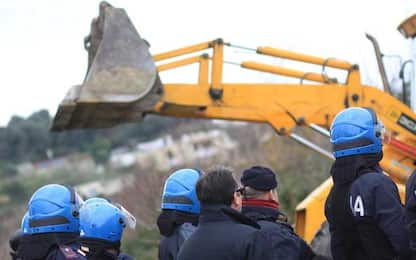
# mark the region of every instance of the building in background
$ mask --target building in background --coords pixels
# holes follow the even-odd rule
[[[155,139],[150,141],[137,144],[134,149],[120,148],[113,150],[110,157],[110,166],[115,169],[137,165],[142,168],[152,168],[163,171],[182,165],[192,163],[198,160],[218,157],[227,158],[237,148],[238,144],[235,140],[231,139],[227,132],[223,130],[218,130],[214,130],[197,132],[184,134],[175,140],[169,135]]]
[[[35,162],[32,163],[28,162],[17,165],[17,171],[19,175],[26,175],[24,176],[33,175],[46,175],[64,171],[72,172],[85,173],[87,174],[96,171],[96,165],[93,158],[89,154],[85,153],[79,154],[74,154],[63,157],[54,158],[52,159]]]

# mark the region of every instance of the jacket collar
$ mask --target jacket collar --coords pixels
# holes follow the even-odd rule
[[[198,221],[199,215],[180,211],[172,210],[163,210],[159,216],[157,220],[157,225],[159,229],[161,235],[168,237],[169,236],[173,234],[178,227],[185,223],[190,223],[195,226],[199,225],[198,224]]]
[[[382,158],[383,156],[382,152],[377,154],[358,155],[343,157],[336,159],[332,166],[330,172],[335,185],[340,185],[353,182],[356,179],[362,175],[371,172],[382,172],[382,171],[378,163]]]
[[[49,253],[53,250],[57,249],[59,245],[67,245],[72,243],[78,239],[79,233],[41,233],[43,234],[24,235],[21,240],[19,245],[18,252],[19,256],[23,259],[45,259]]]
[[[199,222],[201,226],[207,223],[214,222],[227,221],[234,222],[251,226],[258,229],[261,227],[257,223],[236,210],[233,209],[229,206],[222,204],[201,204],[201,213],[200,217]]]
[[[251,219],[255,221],[263,220],[270,221],[274,222],[278,220],[281,214],[278,209],[271,208],[267,207],[257,206],[251,206],[246,205],[248,206],[243,206],[242,211],[243,214]]]

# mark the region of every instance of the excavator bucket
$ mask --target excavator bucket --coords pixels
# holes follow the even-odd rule
[[[99,16],[92,21],[90,34],[84,40],[85,47],[88,52],[88,69],[83,84],[72,87],[60,104],[52,124],[51,131],[59,131],[80,128],[102,128],[111,127],[117,124],[129,122],[136,122],[141,120],[146,112],[151,111],[163,92],[162,86],[152,57],[148,49],[148,43],[140,37],[126,13],[123,9],[113,7],[105,2],[101,2],[99,10]]]

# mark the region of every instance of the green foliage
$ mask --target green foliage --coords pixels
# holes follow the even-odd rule
[[[13,178],[9,178],[4,180],[0,183],[0,196],[6,196],[10,198],[10,202],[5,205],[0,205],[0,212],[5,209],[12,208],[18,205],[22,204],[26,204],[35,190],[44,185],[52,183],[61,183],[71,185],[76,185],[88,181],[97,180],[97,176],[90,174],[88,175],[71,171],[65,170],[60,170],[62,171],[57,171],[50,174],[42,174],[25,176],[21,176]],[[103,179],[107,176],[102,176]]]
[[[10,198],[13,203],[22,203],[26,201],[29,195],[27,194],[29,194],[22,182],[21,182],[17,180],[13,180],[11,181],[5,182],[4,181],[0,187],[1,192],[0,194],[6,195]]]
[[[49,114],[46,110],[42,110],[31,115],[29,118],[25,119],[14,116],[10,121],[7,127],[0,132],[0,160],[6,160],[12,162],[30,160],[41,160],[46,158],[46,150],[50,145],[50,140],[48,131],[48,127],[50,120]]]
[[[326,179],[329,177],[329,170],[332,162],[328,159],[323,157],[316,153],[311,152],[307,151],[298,151],[294,153],[297,157],[292,160],[288,160],[284,164],[280,162],[280,167],[276,166],[277,172],[278,172],[279,184],[278,191],[281,211],[288,215],[290,223],[294,221],[294,215],[296,207],[300,202]]]
[[[145,122],[138,124],[127,124],[108,129],[84,130],[75,130],[58,133],[50,133],[49,129],[52,119],[47,110],[41,110],[34,113],[26,119],[16,116],[12,117],[6,128],[0,128],[0,161],[5,161],[9,163],[17,163],[29,161],[37,161],[47,159],[47,151],[52,150],[54,156],[62,156],[76,152],[89,152],[93,155],[97,162],[103,163],[107,160],[111,149],[118,146],[127,145],[140,141],[144,141],[158,136],[175,123],[174,119],[152,116],[146,117]],[[4,168],[0,164],[0,171]]]
[[[94,143],[91,146],[90,154],[91,154],[97,164],[104,164],[108,159],[110,155],[111,149],[111,142],[107,139],[103,139],[99,138],[101,139],[96,139]]]
[[[0,177],[12,177],[16,175],[17,174],[17,170],[15,165],[12,163],[7,162],[3,161],[0,161]]]
[[[160,236],[158,231],[156,227],[152,228],[140,228],[132,238],[127,239],[123,240],[122,245],[122,251],[130,255],[135,259],[152,260],[157,259],[158,251],[158,247]]]

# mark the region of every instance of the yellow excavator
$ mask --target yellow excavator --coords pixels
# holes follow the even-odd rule
[[[236,45],[221,39],[217,39],[153,55],[150,54],[148,42],[140,37],[124,10],[103,2],[99,9],[99,16],[92,21],[90,34],[84,39],[85,47],[88,52],[88,71],[82,84],[72,87],[60,105],[51,128],[54,132],[80,128],[105,128],[128,122],[138,122],[148,114],[154,114],[177,117],[234,120],[253,122],[268,123],[274,128],[277,134],[291,138],[329,158],[333,158],[332,153],[291,131],[297,126],[309,127],[323,135],[329,136],[329,127],[336,114],[347,107],[359,106],[373,108],[386,127],[387,131],[384,141],[384,158],[381,162],[382,169],[394,180],[403,196],[405,182],[416,168],[416,115],[409,106],[391,94],[387,83],[382,91],[375,87],[362,85],[359,67],[346,61],[331,58],[327,59],[293,52],[266,46],[251,48]],[[257,57],[266,56],[306,63],[318,69],[318,72],[306,72],[256,61],[245,61],[233,64],[242,69],[274,74],[298,79],[299,83],[223,83],[224,52],[232,48],[237,48],[253,52]],[[332,183],[330,177],[296,207],[295,231],[309,243],[324,221],[324,203]],[[199,67],[196,83],[163,82],[162,74],[192,64]],[[416,32],[414,24],[416,17],[401,24],[400,30],[409,37],[414,37]],[[343,83],[327,75],[328,68],[345,71],[346,78]]]

